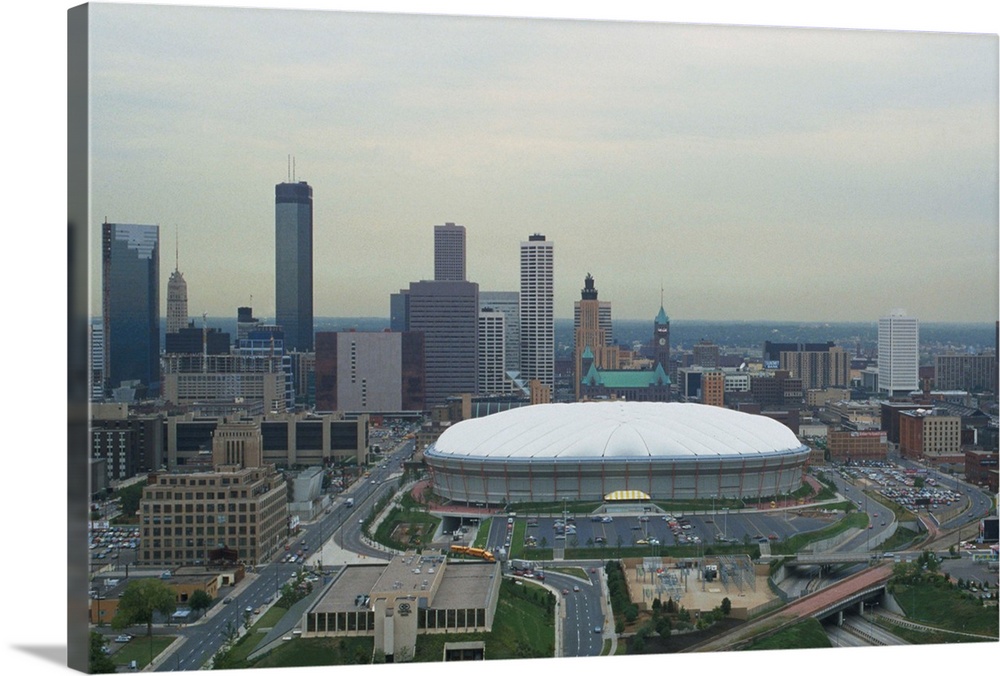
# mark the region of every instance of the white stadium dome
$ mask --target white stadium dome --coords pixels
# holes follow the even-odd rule
[[[701,404],[609,401],[527,406],[451,425],[424,454],[434,476],[435,492],[444,497],[465,502],[500,503],[598,499],[615,490],[640,490],[656,499],[682,499],[716,497],[763,497],[793,491],[801,484],[801,470],[810,452],[787,427],[770,418]]]

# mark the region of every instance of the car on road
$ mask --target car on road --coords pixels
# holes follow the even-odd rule
[[[601,626],[595,625],[593,628],[593,632],[598,634],[603,632],[603,630]]]
[[[562,593],[566,597],[569,593],[568,589],[564,589],[563,588]]]
[[[593,567],[589,569],[591,574],[595,574],[597,573],[597,569]]]
[[[253,612],[253,608],[251,606],[247,606],[245,609],[245,612],[249,614]]]
[[[232,597],[227,597],[223,599],[223,604],[228,604],[232,602]]]
[[[578,592],[580,591],[580,587],[576,585],[573,586],[573,590],[574,592]]]

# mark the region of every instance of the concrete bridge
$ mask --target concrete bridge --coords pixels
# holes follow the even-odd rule
[[[842,623],[844,612],[856,607],[862,614],[865,601],[883,595],[888,580],[892,574],[891,566],[886,562],[873,566],[819,591],[796,600],[771,612],[766,613],[709,640],[688,648],[683,652],[707,652],[738,649],[751,642],[777,632],[789,625],[810,617],[821,619],[836,614],[838,624]]]

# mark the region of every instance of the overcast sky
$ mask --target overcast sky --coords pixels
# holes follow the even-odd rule
[[[314,314],[388,316],[389,294],[415,280],[433,278],[433,225],[451,221],[467,227],[468,276],[484,290],[518,290],[518,243],[537,231],[555,242],[556,316],[569,317],[588,271],[617,318],[653,318],[664,286],[664,307],[673,319],[872,320],[900,306],[924,321],[995,321],[998,295],[997,36],[667,24],[95,4],[91,6],[93,268],[98,285],[100,221],[161,225],[161,312],[179,238],[179,265],[187,281],[190,314],[229,315],[251,300],[258,317],[274,314],[274,184],[288,179],[288,155],[295,156],[295,178],[314,187]],[[99,287],[94,284],[92,311],[99,314]]]

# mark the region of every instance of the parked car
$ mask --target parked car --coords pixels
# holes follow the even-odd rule
[[[118,643],[125,643],[129,642],[132,638],[132,636],[127,634],[119,634],[114,640]]]

